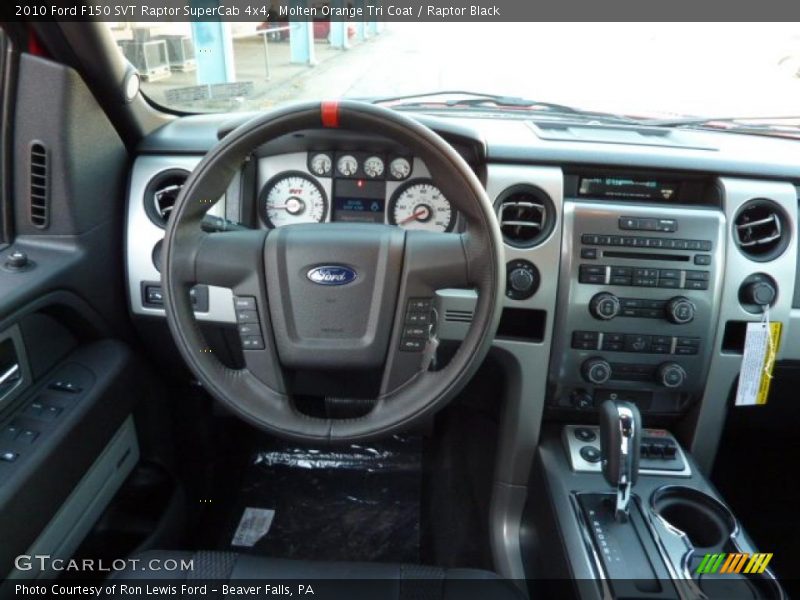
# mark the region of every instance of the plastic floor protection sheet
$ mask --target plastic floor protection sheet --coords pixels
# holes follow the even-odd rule
[[[242,552],[297,559],[396,562],[419,562],[422,464],[422,442],[420,436],[394,436],[371,444],[353,444],[336,448],[320,449],[290,445],[277,441],[268,447],[255,450],[243,475],[237,501],[221,544],[224,548]]]

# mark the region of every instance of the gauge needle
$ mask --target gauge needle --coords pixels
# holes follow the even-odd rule
[[[418,210],[400,222],[400,225],[403,225],[415,220],[422,216],[426,215],[428,212],[428,208],[423,208]]]

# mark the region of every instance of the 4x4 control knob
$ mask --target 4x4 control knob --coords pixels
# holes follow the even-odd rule
[[[659,383],[665,387],[670,388],[675,388],[679,387],[685,382],[687,375],[684,369],[679,364],[672,362],[668,362],[660,365],[657,371],[657,378]]]
[[[694,319],[696,310],[695,304],[685,297],[678,296],[668,300],[666,307],[666,316],[672,323],[679,324],[685,324],[690,322]]]
[[[611,320],[619,314],[621,306],[619,298],[613,294],[606,292],[602,292],[597,294],[591,299],[589,307],[591,314],[596,318],[602,320]]]
[[[611,378],[612,372],[611,365],[605,360],[598,357],[586,359],[582,366],[582,375],[586,381],[595,385],[601,385],[605,383]]]

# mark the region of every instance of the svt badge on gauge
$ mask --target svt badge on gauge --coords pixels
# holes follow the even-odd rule
[[[344,285],[353,282],[357,277],[356,271],[348,267],[339,265],[327,265],[313,268],[307,272],[307,278],[314,283],[321,285]]]

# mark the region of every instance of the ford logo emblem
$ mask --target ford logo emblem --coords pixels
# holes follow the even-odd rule
[[[314,283],[321,285],[335,286],[348,284],[354,281],[357,277],[356,271],[348,267],[339,265],[327,265],[314,268],[308,271],[307,278]]]

